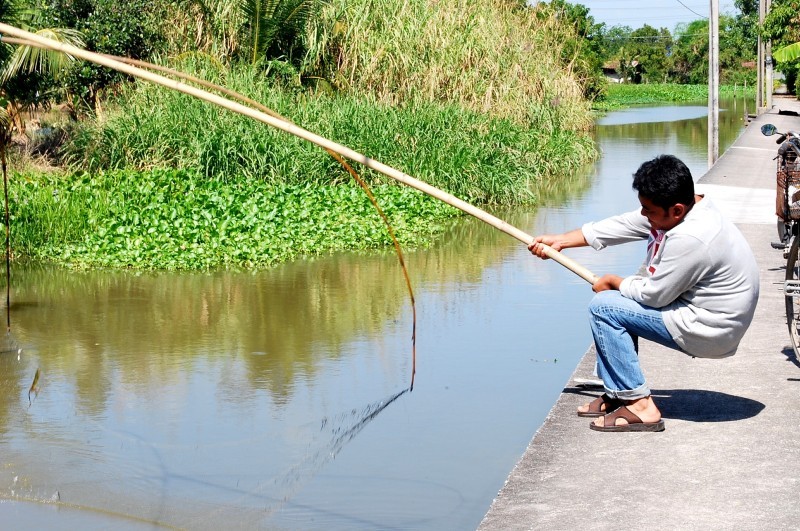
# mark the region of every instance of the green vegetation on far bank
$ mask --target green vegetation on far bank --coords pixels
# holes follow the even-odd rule
[[[12,246],[18,254],[78,267],[127,267],[141,269],[206,269],[224,267],[262,267],[304,255],[389,247],[391,243],[385,227],[366,196],[342,167],[319,147],[275,129],[183,95],[146,84],[131,85],[100,119],[84,121],[65,144],[65,153],[72,166],[83,170],[48,176],[30,173],[12,179]],[[397,108],[352,97],[316,95],[273,87],[251,95],[307,128],[476,204],[544,204],[553,175],[575,174],[596,153],[587,135],[560,130],[544,131],[457,107],[420,103]],[[372,186],[381,208],[385,210],[402,245],[412,247],[428,244],[459,211],[416,190],[401,185],[358,164],[351,163]]]
[[[609,111],[635,105],[641,105],[674,102],[691,102],[708,101],[708,85],[691,85],[670,83],[662,84],[621,84],[611,83],[608,88],[605,99],[601,101],[594,101],[593,108],[597,111]],[[740,96],[755,97],[755,91],[754,86],[742,87],[744,86],[722,85],[720,89],[720,97]]]

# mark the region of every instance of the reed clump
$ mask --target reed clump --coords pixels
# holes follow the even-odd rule
[[[420,101],[449,103],[477,112],[514,120],[547,132],[558,129],[574,131],[587,129],[591,125],[588,109],[578,82],[561,58],[564,43],[573,30],[553,15],[553,10],[538,10],[522,0],[478,0],[450,2],[425,0],[333,0],[327,6],[320,21],[309,34],[307,69],[315,70],[343,90],[372,97],[391,106]]]

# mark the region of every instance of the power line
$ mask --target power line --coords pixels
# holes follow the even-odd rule
[[[689,11],[698,16],[704,19],[708,19],[708,17],[700,14],[695,11],[682,2],[682,0],[676,0],[678,3]]]
[[[620,37],[620,39],[631,40],[667,40],[672,39],[679,40],[685,37],[703,37],[709,35],[706,33],[700,33],[698,34],[688,34],[668,35],[639,36],[626,36]]]

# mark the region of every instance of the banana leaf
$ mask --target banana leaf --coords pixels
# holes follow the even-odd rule
[[[790,62],[796,60],[800,58],[800,42],[798,42],[781,48],[774,51],[772,55],[775,60],[779,62]]]

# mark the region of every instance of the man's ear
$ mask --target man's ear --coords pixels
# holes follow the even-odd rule
[[[688,210],[687,206],[681,203],[677,203],[669,208],[669,213],[671,218],[678,220],[682,220],[685,215],[687,214]]]

